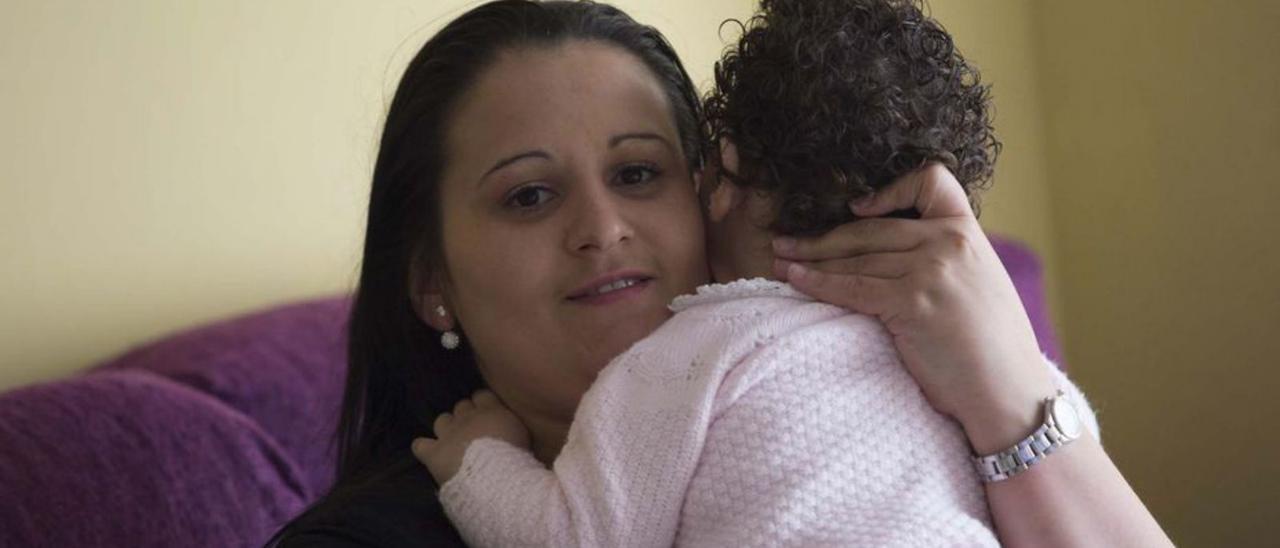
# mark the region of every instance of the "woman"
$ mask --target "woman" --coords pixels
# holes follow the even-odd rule
[[[674,53],[659,34],[606,5],[505,1],[480,6],[451,23],[427,43],[408,67],[389,111],[374,176],[362,273],[351,320],[350,368],[339,437],[339,480],[327,497],[281,532],[282,545],[439,545],[460,542],[435,502],[435,484],[408,451],[411,439],[430,432],[432,422],[484,384],[497,393],[529,429],[535,455],[549,463],[562,445],[578,399],[604,364],[666,320],[669,300],[706,281],[702,227],[693,187],[705,150],[697,94]],[[935,406],[960,420],[977,452],[992,452],[1024,437],[1040,420],[1038,402],[1051,392],[1029,325],[1010,283],[953,180],[941,169],[928,169],[905,178],[858,210],[866,216],[915,207],[923,217],[905,233],[868,220],[842,227],[812,242],[777,242],[779,272],[813,296],[884,318],[905,361]],[[990,503],[1003,540],[1010,543],[1088,540],[1096,532],[1121,543],[1163,537],[1096,443],[1084,440],[1055,460],[990,489]],[[858,270],[886,252],[919,268],[895,282],[862,277]],[[1058,483],[1089,481],[1099,492],[1053,492]],[[1051,507],[1088,500],[1092,505],[1073,515]],[[1099,508],[1134,517],[1115,526]]]

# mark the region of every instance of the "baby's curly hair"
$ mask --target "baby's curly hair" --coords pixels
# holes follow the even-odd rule
[[[739,172],[725,175],[743,187],[766,192],[779,208],[771,229],[782,234],[812,236],[854,219],[846,203],[865,196],[931,161],[943,164],[958,178],[976,211],[975,190],[985,187],[1000,147],[992,128],[989,87],[981,83],[978,71],[961,57],[948,33],[935,21],[925,15],[919,0],[762,0],[760,12],[741,26],[743,35],[715,66],[715,87],[705,100],[706,116],[713,139],[729,138],[738,148]]]

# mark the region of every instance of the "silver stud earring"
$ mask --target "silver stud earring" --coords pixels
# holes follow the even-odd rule
[[[446,330],[441,337],[441,343],[444,348],[451,350],[456,349],[460,343],[460,336],[452,330]],[[445,309],[442,305],[438,305],[435,310],[437,315],[444,318],[447,314]]]
[[[450,330],[443,333],[441,337],[441,343],[444,348],[451,350],[456,349],[460,343],[460,338],[454,331]]]

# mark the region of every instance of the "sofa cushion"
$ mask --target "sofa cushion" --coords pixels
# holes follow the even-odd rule
[[[305,507],[307,500],[303,477],[281,448],[250,419],[202,393],[148,373],[118,370],[16,389],[0,396],[0,546],[259,546],[281,524]]]
[[[304,474],[309,496],[318,496],[332,484],[336,457],[333,436],[336,428],[346,371],[346,327],[350,304],[349,298],[337,297],[286,305],[190,329],[128,352],[100,366],[95,371],[142,370],[157,374],[206,393],[249,417],[282,446]]]

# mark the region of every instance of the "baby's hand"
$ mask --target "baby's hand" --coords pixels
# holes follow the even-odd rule
[[[469,399],[458,401],[452,413],[443,413],[435,421],[433,427],[436,439],[426,438],[415,439],[411,448],[416,458],[427,467],[439,485],[443,485],[456,474],[461,466],[465,452],[472,442],[481,438],[495,438],[525,449],[530,448],[530,435],[527,429],[511,410],[504,405],[493,393],[487,390],[479,390]]]

